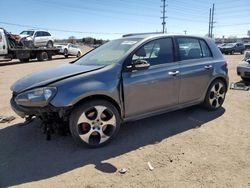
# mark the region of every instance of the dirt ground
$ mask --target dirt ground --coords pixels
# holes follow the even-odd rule
[[[118,136],[113,142],[106,146],[98,149],[92,149],[80,148],[76,146],[70,136],[65,137],[54,135],[51,141],[46,141],[44,135],[39,127],[40,122],[34,122],[27,126],[21,126],[23,121],[12,112],[9,103],[11,97],[10,86],[18,79],[35,71],[41,70],[74,60],[75,58],[64,59],[58,56],[52,61],[45,62],[17,63],[6,64],[5,62],[0,62],[0,115],[13,115],[17,118],[10,123],[0,123],[0,187],[16,186],[21,187],[119,187],[250,187],[250,91],[229,90],[227,94],[223,108],[215,112],[209,112],[197,106],[126,124],[122,127]],[[228,62],[230,81],[236,82],[241,80],[236,74],[237,63],[242,59],[242,55],[229,55],[225,57]],[[118,173],[121,168],[126,168],[127,172],[123,174]],[[148,166],[148,161],[155,168],[151,171]]]

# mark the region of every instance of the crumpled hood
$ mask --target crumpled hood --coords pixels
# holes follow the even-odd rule
[[[17,81],[11,86],[11,90],[14,92],[19,93],[26,90],[36,87],[48,85],[50,83],[69,77],[96,70],[104,66],[88,66],[72,64],[64,64],[57,67],[38,72],[28,75]]]

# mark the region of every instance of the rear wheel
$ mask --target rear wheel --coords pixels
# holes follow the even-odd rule
[[[115,137],[118,132],[120,128],[120,124],[121,122],[119,113],[115,106],[110,103],[104,100],[95,100],[93,101],[87,102],[80,105],[73,110],[70,116],[70,130],[73,138],[79,145],[83,145],[89,147],[99,147],[111,141]]]
[[[77,54],[78,59],[81,55],[81,53],[79,51]]]
[[[245,52],[243,51],[239,52],[242,54]]]
[[[44,61],[49,60],[49,56],[47,52],[39,52],[38,54],[37,52],[37,57],[38,61]]]
[[[212,110],[216,110],[221,107],[224,102],[226,93],[226,86],[224,82],[220,80],[216,80],[212,82],[212,83],[209,87],[204,101],[204,105],[207,109]]]
[[[48,48],[52,48],[53,46],[53,42],[52,41],[48,41],[47,45],[45,46]]]

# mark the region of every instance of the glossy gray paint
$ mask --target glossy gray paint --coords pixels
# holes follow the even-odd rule
[[[173,110],[200,103],[204,100],[206,92],[211,82],[217,78],[223,78],[227,84],[228,82],[227,70],[224,67],[225,61],[221,53],[212,40],[207,38],[203,38],[210,48],[213,56],[212,58],[206,58],[195,60],[191,60],[179,61],[176,53],[175,62],[153,66],[146,70],[134,71],[128,71],[124,69],[128,63],[127,59],[139,48],[144,44],[150,41],[164,37],[173,37],[173,39],[182,35],[154,35],[150,36],[139,36],[145,38],[130,49],[119,62],[102,68],[98,67],[88,68],[80,65],[78,70],[74,64],[65,65],[68,69],[65,74],[63,69],[61,74],[57,75],[52,78],[52,72],[60,69],[55,68],[47,72],[40,73],[42,76],[36,84],[30,81],[30,85],[27,83],[29,79],[36,78],[36,74],[19,81],[12,87],[12,91],[19,93],[23,91],[34,87],[47,86],[53,86],[57,87],[57,95],[51,100],[50,104],[59,109],[73,106],[87,97],[92,96],[105,96],[109,98],[119,106],[122,118],[125,120],[132,120],[150,116],[167,111]],[[172,71],[179,71],[180,73],[175,76],[167,74]],[[208,70],[204,67],[208,65],[213,66]],[[138,36],[127,37],[133,38]],[[187,37],[186,35],[181,37]]]

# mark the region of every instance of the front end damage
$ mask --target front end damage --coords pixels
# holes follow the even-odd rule
[[[35,119],[38,119],[42,121],[41,127],[43,131],[44,134],[46,134],[46,139],[49,140],[51,139],[51,134],[56,133],[57,133],[61,135],[67,135],[69,132],[69,117],[72,107],[57,108],[50,104],[42,108],[36,107],[28,107],[22,106],[16,103],[15,99],[17,96],[14,92],[13,95],[10,101],[11,107],[14,112],[20,117],[25,119],[25,121],[23,125],[27,125]]]

